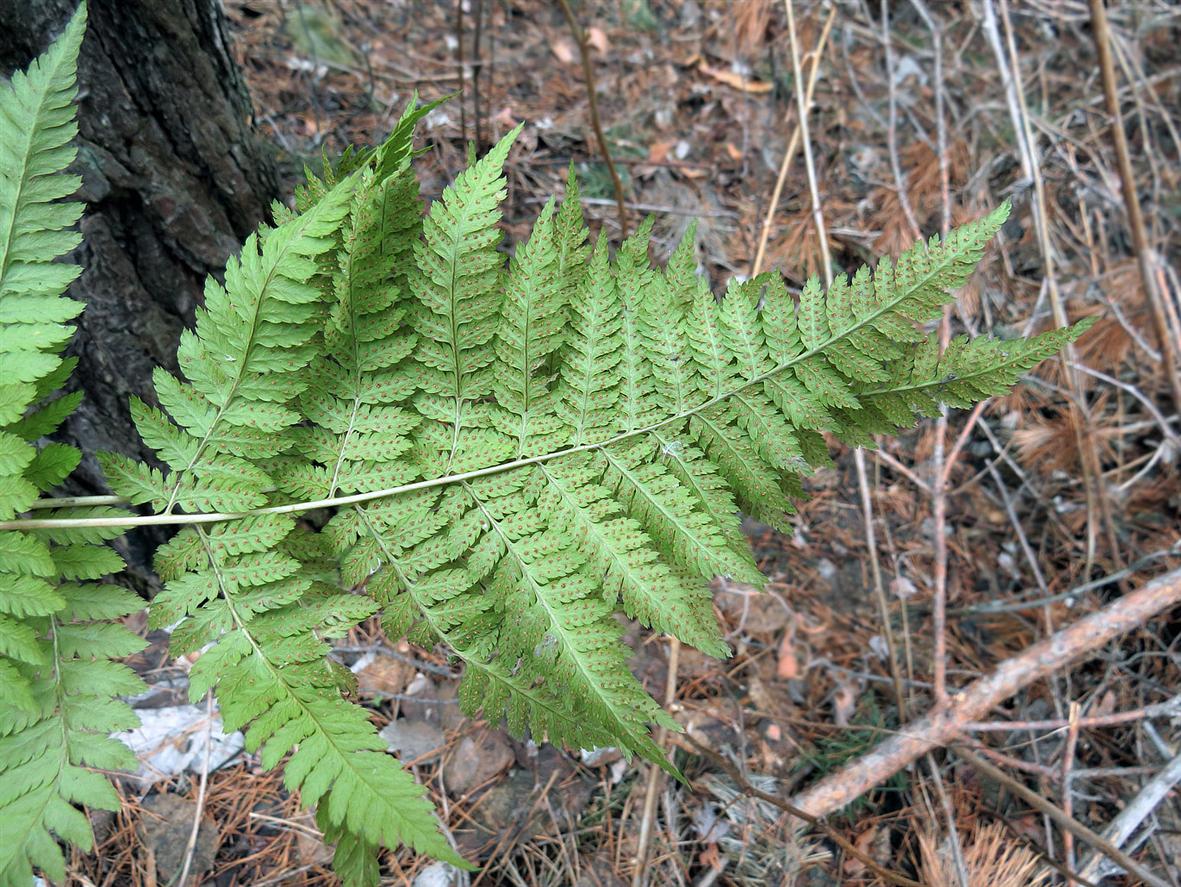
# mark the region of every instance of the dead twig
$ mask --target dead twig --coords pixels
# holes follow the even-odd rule
[[[832,284],[832,263],[827,234],[819,193],[808,123],[808,115],[809,103],[806,97],[794,17],[793,0],[785,0],[793,75],[800,132],[811,199],[813,220],[816,227],[822,256],[826,287]]]
[[[213,697],[210,691],[206,695],[206,717],[205,750],[198,788],[193,824],[187,840],[183,865],[176,883],[179,887],[185,887],[194,857],[205,806],[212,747]]]
[[[618,210],[618,218],[622,239],[628,235],[627,216],[623,185],[603,131],[598,107],[597,90],[587,36],[579,24],[567,0],[558,1],[579,51],[585,85],[588,98],[591,123],[604,161],[611,177]]]
[[[1006,0],[999,0],[1007,40],[1002,40],[998,25],[994,0],[983,0],[983,30],[993,50],[1004,87],[1024,174],[1033,184],[1033,222],[1044,269],[1044,279],[1056,327],[1063,328],[1070,324],[1058,287],[1055,256],[1050,238],[1046,194],[1018,65],[1018,56],[1010,25]],[[1078,375],[1067,365],[1066,372],[1073,400],[1072,409],[1077,411],[1080,420],[1074,424],[1084,475],[1088,517],[1087,567],[1095,560],[1100,515],[1106,529],[1111,558],[1121,567],[1121,556],[1109,507],[1102,489],[1101,468],[1094,438],[1089,432],[1091,421]],[[1068,344],[1063,352],[1068,363],[1077,362],[1075,348]]]
[[[798,123],[793,131],[781,162],[771,199],[764,217],[757,250],[750,276],[756,276],[761,272],[774,216],[778,208],[789,167],[799,145],[801,128]],[[821,60],[835,19],[836,7],[833,5],[826,20],[816,47],[811,54],[811,63],[805,99],[806,108],[811,108]]]
[[[1063,829],[1089,844],[1152,887],[1169,887],[1166,881],[1154,875],[1121,851],[1108,840],[1079,823],[1060,809],[1027,787],[967,749],[956,746],[955,753],[979,772],[1000,783],[1033,807],[1051,819]]]
[[[633,887],[640,887],[645,881],[647,857],[655,811],[656,800],[661,783],[662,770],[654,764],[650,764],[643,808],[632,882]],[[680,648],[680,641],[676,638],[670,636],[668,669],[664,704],[667,709],[676,698],[677,676]],[[666,732],[661,728],[658,743],[663,744]]]
[[[1181,329],[1171,335],[1155,271],[1153,258],[1142,214],[1122,119],[1111,48],[1110,30],[1103,0],[1090,0],[1090,12],[1093,39],[1097,50],[1107,109],[1111,119],[1111,132],[1133,244],[1144,289],[1149,301],[1155,331],[1165,372],[1170,382],[1174,404],[1181,411],[1181,365],[1178,361],[1176,335],[1181,335]]]
[[[950,704],[908,725],[897,734],[791,799],[793,804],[815,816],[823,816],[840,809],[932,749],[945,746],[963,734],[965,727],[1023,688],[1086,655],[1119,636],[1138,627],[1181,602],[1181,568],[1153,580],[998,665],[990,675],[979,679],[953,698]]]
[[[1181,755],[1177,755],[1152,779],[1143,788],[1108,825],[1103,834],[1115,847],[1122,847],[1128,840],[1142,821],[1149,816],[1164,799],[1174,786],[1181,782]],[[1094,878],[1099,877],[1100,858],[1097,854],[1082,870],[1083,877]]]
[[[461,137],[461,144],[466,144],[467,138],[467,127],[465,101],[465,66],[463,44],[463,34],[464,30],[463,17],[463,0],[456,0],[455,7],[456,64],[458,69],[459,87],[459,101]]]

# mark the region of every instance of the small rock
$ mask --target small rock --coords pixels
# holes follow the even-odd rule
[[[580,753],[581,762],[588,767],[597,767],[609,765],[621,759],[622,755],[619,749],[615,747],[605,747],[591,750],[582,749]]]
[[[459,852],[468,859],[474,861],[485,851],[496,845],[508,848],[523,840],[528,841],[540,831],[541,818],[533,810],[534,779],[532,774],[522,770],[515,770],[505,779],[489,788],[472,811],[470,820],[461,827],[453,830]]]
[[[401,710],[405,717],[428,722],[439,726],[445,731],[455,730],[467,722],[457,704],[457,684],[453,681],[436,682],[418,673],[405,690],[405,697],[401,702]]]
[[[141,840],[145,849],[153,854],[160,877],[167,882],[176,881],[182,870],[197,808],[194,801],[170,793],[152,795],[143,801],[144,814],[139,825]],[[189,876],[196,880],[213,866],[219,846],[218,827],[206,816],[202,816],[189,870]]]
[[[356,670],[359,692],[364,695],[392,695],[402,693],[415,675],[415,668],[388,655],[376,654],[372,659]]]
[[[223,767],[244,749],[245,740],[242,732],[225,733],[220,715],[215,712],[210,724],[205,706],[182,705],[169,707],[136,709],[141,724],[131,731],[114,734],[115,738],[127,744],[140,760],[139,777],[147,784],[158,782],[186,771],[197,772],[204,767],[206,760],[206,741],[208,737],[208,764],[211,771]]]
[[[456,875],[458,871],[454,866],[444,862],[435,862],[423,869],[415,878],[413,882],[413,887],[449,887],[456,883]]]
[[[444,772],[444,781],[450,794],[457,797],[465,794],[485,783],[513,764],[515,756],[508,740],[501,731],[484,730],[475,736],[465,736],[455,750],[448,758]]]
[[[404,763],[426,764],[438,759],[441,755],[445,741],[442,729],[424,721],[404,718],[393,721],[380,731],[380,735],[388,744],[390,751],[397,752]]]

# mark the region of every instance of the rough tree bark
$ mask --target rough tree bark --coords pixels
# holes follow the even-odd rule
[[[175,351],[181,327],[190,322],[207,274],[219,272],[248,232],[264,218],[278,187],[272,153],[254,134],[248,90],[231,55],[220,0],[90,0],[88,29],[79,63],[79,153],[76,169],[84,178],[80,196],[88,204],[81,224],[84,240],[76,258],[85,269],[71,294],[87,303],[72,351],[81,359],[75,380],[86,390],[83,404],[64,432],[88,454],[104,448],[144,457],[128,417],[128,395],[150,393],[150,372],[157,365],[175,369]],[[57,36],[78,0],[0,0],[0,75],[25,65]],[[102,488],[94,461],[86,460],[77,479],[92,491]]]

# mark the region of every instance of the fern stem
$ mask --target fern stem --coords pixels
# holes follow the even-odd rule
[[[125,497],[113,495],[96,495],[94,496],[64,497],[49,497],[36,500],[28,506],[28,510],[89,507],[114,506],[127,506],[131,504],[130,500]]]
[[[955,262],[957,254],[947,254],[945,262],[934,266],[910,287],[895,294],[895,298],[884,302],[843,331],[819,343],[814,347],[695,406],[646,426],[619,433],[610,438],[456,474],[427,479],[377,491],[259,508],[239,513],[160,514],[122,517],[53,519],[20,519],[0,521],[0,530],[25,530],[70,527],[123,527],[212,523],[265,514],[290,514],[373,501],[410,492],[466,481],[583,452],[599,450],[660,429],[699,414],[727,400],[738,393],[759,385],[785,371],[823,353],[837,343],[843,341],[888,313],[941,274],[947,265]]]

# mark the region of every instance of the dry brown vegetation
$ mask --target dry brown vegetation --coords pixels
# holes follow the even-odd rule
[[[736,656],[722,663],[650,638],[634,667],[687,730],[667,743],[693,785],[669,783],[609,752],[579,756],[513,741],[495,726],[461,719],[448,659],[359,630],[337,654],[359,674],[360,692],[435,795],[459,847],[483,867],[471,876],[440,872],[405,853],[386,856],[388,883],[421,885],[918,884],[1005,887],[1074,883],[1131,884],[1095,836],[1163,884],[1181,884],[1181,701],[1181,633],[1161,591],[1142,619],[1102,646],[1084,642],[966,725],[900,771],[841,770],[987,673],[1090,613],[1117,614],[1123,597],[1181,565],[1181,421],[1169,364],[1179,346],[1181,10],[1165,0],[1115,5],[1108,12],[1116,94],[1145,223],[1146,262],[1138,264],[1087,3],[1074,0],[836,2],[760,0],[586,0],[572,4],[595,72],[603,131],[626,197],[624,225],[655,214],[655,251],[661,260],[695,217],[702,264],[715,283],[752,271],[766,224],[766,266],[779,266],[792,284],[900,250],[1009,198],[1015,210],[994,251],[947,319],[947,331],[1012,335],[1097,313],[1102,319],[1072,352],[1046,364],[1013,395],[920,427],[864,455],[837,451],[835,468],[812,477],[791,538],[748,526],[769,590],[719,584],[715,600]],[[528,124],[510,159],[506,226],[511,244],[576,162],[592,227],[621,233],[613,185],[592,129],[578,46],[559,5],[541,1],[225,0],[260,123],[295,174],[303,163],[382,136],[414,88],[426,97],[462,93],[426,120],[423,193],[432,197],[462,164],[468,139],[484,147],[521,120]],[[314,823],[248,755],[208,773],[202,805],[213,833],[202,883],[264,885],[332,882]],[[127,782],[125,812],[102,825],[97,856],[74,858],[80,884],[166,884],[143,831],[147,796],[169,791],[196,800],[202,780],[192,773],[147,788]],[[829,831],[805,825],[785,806],[826,776],[860,797],[827,819]],[[149,679],[183,683],[183,664],[163,673],[158,643],[139,663]],[[816,73],[806,130],[797,113],[814,65]],[[1000,767],[1004,779],[971,764],[959,745]]]

